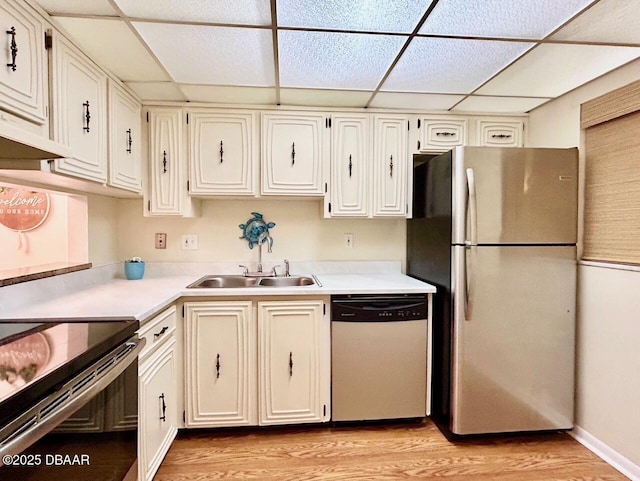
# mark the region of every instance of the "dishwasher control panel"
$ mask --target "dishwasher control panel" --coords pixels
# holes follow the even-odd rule
[[[417,294],[396,294],[390,295],[380,294],[378,295],[343,295],[331,297],[331,320],[347,322],[375,322],[415,320],[427,319],[428,309],[427,295]]]

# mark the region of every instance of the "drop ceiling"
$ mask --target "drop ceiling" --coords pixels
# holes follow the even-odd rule
[[[144,101],[181,101],[294,106],[367,107],[475,112],[524,113],[640,57],[640,29],[636,28],[640,12],[640,0],[136,0],[36,0],[84,51],[130,87]]]

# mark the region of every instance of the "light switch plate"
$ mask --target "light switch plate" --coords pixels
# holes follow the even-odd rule
[[[198,250],[198,234],[186,234],[181,236],[181,244],[182,250]]]

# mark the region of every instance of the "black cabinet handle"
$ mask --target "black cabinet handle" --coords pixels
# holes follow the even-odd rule
[[[223,152],[224,154],[223,146],[223,142],[221,139],[220,144],[220,163],[223,163]]]
[[[292,357],[292,352],[290,352],[289,363],[289,374],[291,378],[293,374],[293,367],[294,365]]]
[[[166,422],[166,409],[167,407],[165,401],[165,395],[163,392],[159,397],[159,398],[161,401],[162,416],[159,419],[164,422]]]
[[[457,135],[452,132],[436,132],[436,135],[439,137],[450,137],[453,135]]]
[[[352,176],[352,165],[353,167],[352,160],[352,155],[349,155],[349,164],[348,162],[349,178],[353,177]]]
[[[390,175],[391,179],[393,175],[393,157],[394,156],[390,155],[390,162],[389,167]]]
[[[84,104],[83,102],[83,106],[85,109],[85,116],[84,114],[85,120],[85,126],[83,127],[83,131],[90,132],[90,121],[91,117],[89,108],[90,106],[88,99]]]
[[[11,70],[15,72],[17,68],[16,60],[18,49],[16,41],[16,31],[14,26],[12,26],[11,29],[6,31],[7,35],[11,35],[11,40],[10,49],[11,51],[12,63],[5,64],[12,69]]]
[[[129,153],[132,153],[132,130],[130,129],[129,128],[126,132],[128,136],[127,143],[127,147],[126,151]]]
[[[504,139],[508,139],[512,137],[512,135],[508,134],[492,134],[491,137],[493,138]]]
[[[168,326],[164,326],[158,333],[154,333],[154,338],[157,338],[161,336],[166,333],[167,329],[168,331]]]
[[[167,156],[166,150],[164,151],[163,152],[163,159],[162,163],[163,167],[163,173],[166,173],[167,171],[167,160],[166,156]]]
[[[220,354],[218,353],[216,357],[216,379],[219,379],[220,377],[220,371],[221,367],[220,358]]]
[[[295,163],[295,143],[292,143],[292,153],[291,151],[292,165],[296,164]]]

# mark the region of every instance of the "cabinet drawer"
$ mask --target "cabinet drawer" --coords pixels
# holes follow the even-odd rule
[[[146,344],[140,355],[141,360],[164,343],[166,339],[171,338],[176,329],[177,317],[177,311],[176,306],[172,306],[161,313],[154,318],[143,325],[138,332],[140,338],[146,338]]]
[[[506,122],[484,121],[480,120],[478,124],[477,132],[480,145],[485,146],[510,147],[519,147],[523,146],[523,137],[522,135],[524,126],[523,122]]]
[[[431,119],[427,118],[422,120],[423,124],[421,132],[421,141],[420,150],[423,151],[435,150],[440,151],[445,151],[457,146],[467,144],[467,133],[468,131],[466,119],[449,120],[441,119]]]

